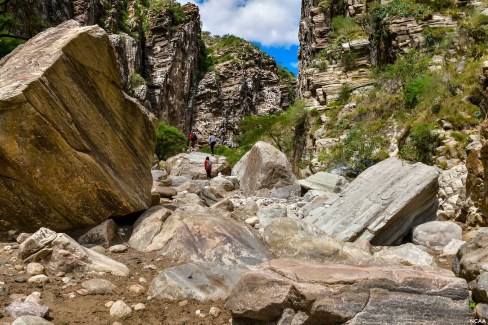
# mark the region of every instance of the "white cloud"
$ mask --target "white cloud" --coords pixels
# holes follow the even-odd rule
[[[190,2],[199,5],[204,30],[208,31],[215,35],[232,34],[243,38],[250,41],[258,42],[266,46],[289,46],[298,44],[298,29],[300,17],[301,1],[295,0],[206,0],[200,3],[195,0],[176,0],[181,3]]]

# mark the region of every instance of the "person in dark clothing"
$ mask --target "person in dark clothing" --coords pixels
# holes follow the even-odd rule
[[[197,137],[196,132],[192,131],[190,131],[189,138],[192,150],[194,150],[194,147],[197,140]]]
[[[209,141],[211,150],[211,154],[214,155],[214,148],[216,144],[216,138],[212,133],[209,137]]]
[[[205,161],[204,162],[204,168],[207,174],[207,180],[210,180],[211,178],[212,166],[212,162],[211,162],[209,157],[206,157]]]

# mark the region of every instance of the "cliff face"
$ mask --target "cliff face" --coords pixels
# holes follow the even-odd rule
[[[242,39],[233,36],[215,37],[205,34],[203,39],[205,43],[205,53],[200,66],[202,78],[198,85],[195,101],[195,110],[193,128],[202,134],[202,141],[205,141],[212,132],[223,143],[229,146],[234,146],[234,136],[239,133],[238,126],[242,118],[247,115],[263,115],[278,112],[286,108],[291,104],[294,94],[294,78],[282,68],[278,67],[274,59],[261,51],[257,47]]]
[[[198,73],[198,63],[200,52],[200,36],[201,32],[199,11],[197,6],[188,4],[178,9],[182,11],[165,10],[149,17],[150,30],[147,36],[145,61],[146,65],[144,76],[146,76],[149,95],[150,109],[160,119],[185,131],[189,129],[192,112],[192,98],[196,88]]]
[[[28,38],[47,28],[69,19],[74,19],[84,25],[98,24],[107,31],[115,53],[124,88],[162,121],[177,127],[186,133],[192,128],[200,132],[202,142],[212,132],[225,144],[234,145],[234,136],[238,131],[238,123],[245,115],[274,113],[286,108],[293,102],[295,82],[292,75],[278,66],[273,59],[248,42],[235,37],[212,37],[206,33],[202,36],[199,8],[193,4],[181,5],[172,1],[163,2],[159,1],[119,0],[102,1],[98,0],[71,0],[39,1],[33,6],[25,6],[25,0],[15,0],[9,10],[17,23],[22,29],[11,31]]]

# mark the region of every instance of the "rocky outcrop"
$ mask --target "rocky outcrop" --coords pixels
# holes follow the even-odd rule
[[[355,266],[336,264],[317,264],[309,262],[292,260],[273,260],[261,271],[250,272],[243,277],[228,299],[226,307],[232,312],[233,320],[236,324],[274,324],[287,317],[294,319],[285,324],[373,324],[390,323],[393,314],[397,323],[428,324],[432,322],[460,324],[468,323],[472,313],[468,305],[468,289],[466,281],[455,277],[451,272],[439,269],[412,268],[401,266],[384,267],[372,266]]]
[[[459,276],[469,281],[475,280],[481,273],[486,272],[485,268],[488,261],[488,233],[487,228],[482,228],[476,235],[460,248],[453,263],[453,271]]]
[[[321,207],[314,210],[304,220],[314,224],[333,237],[346,241],[353,241],[368,240],[374,245],[386,245],[399,244],[410,232],[415,226],[435,219],[438,202],[436,196],[438,189],[438,173],[436,169],[425,165],[421,163],[409,164],[397,158],[391,158],[381,162],[365,171],[347,187],[341,196],[328,207]]]
[[[114,57],[107,34],[97,26],[81,27],[75,22],[69,21],[40,34],[2,60],[0,64],[0,109],[3,113],[0,125],[3,131],[0,144],[0,198],[2,202],[0,209],[0,229],[22,229],[34,231],[44,226],[59,230],[96,225],[111,216],[122,216],[146,209],[150,203],[152,178],[150,172],[155,141],[154,129],[152,119],[142,106],[124,93]]]
[[[115,53],[123,85],[128,90],[133,90],[132,88],[143,86],[143,84],[139,85],[135,79],[137,78],[137,74],[141,74],[142,58],[142,50],[139,42],[131,36],[125,33],[111,34],[109,37]]]
[[[265,189],[271,190],[281,188],[288,186],[294,186],[300,188],[292,171],[291,165],[284,154],[268,143],[260,141],[255,144],[250,151],[245,154],[232,170],[232,175],[237,177],[242,191],[244,195],[249,196],[256,193],[258,190]]]
[[[198,73],[198,63],[200,52],[200,36],[201,32],[199,11],[197,5],[187,4],[178,9],[178,17],[170,6],[149,17],[150,31],[146,38],[146,50],[145,57],[146,65],[144,74],[149,90],[149,99],[152,112],[161,120],[171,125],[178,127],[186,132],[189,128],[193,112],[192,96],[196,88]]]
[[[18,258],[26,263],[33,262],[41,262],[45,267],[48,274],[54,275],[60,272],[68,273],[99,272],[104,272],[119,276],[129,276],[129,270],[126,266],[92,250],[83,247],[70,237],[65,234],[57,233],[46,228],[42,228],[28,238],[20,245],[18,253]]]
[[[99,0],[41,0],[32,2],[28,2],[24,0],[12,0],[14,1],[4,2],[6,6],[8,14],[12,15],[16,22],[15,26],[11,31],[12,34],[28,38],[32,37],[47,28],[55,26],[67,20],[73,19],[85,25],[95,25],[101,17],[103,8]]]
[[[218,142],[234,148],[235,144],[234,136],[240,134],[239,125],[243,117],[250,115],[264,115],[280,112],[291,104],[294,98],[294,77],[277,65],[274,59],[249,42],[234,36],[213,37],[204,32],[203,37],[206,46],[204,59],[208,66],[200,68],[208,70],[199,83],[195,98],[195,111],[193,128],[199,131],[202,136],[199,141],[206,144],[208,137],[212,133],[218,138]],[[283,70],[280,74],[279,69]]]
[[[268,253],[264,246],[245,225],[232,219],[222,210],[187,211],[179,210],[162,222],[160,216],[156,216],[139,221],[130,241],[131,246],[145,252],[157,251],[159,255],[178,262],[219,262],[229,265],[256,265],[268,260]],[[159,226],[160,231],[153,231]]]

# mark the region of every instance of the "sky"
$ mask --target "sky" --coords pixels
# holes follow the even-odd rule
[[[196,4],[200,7],[200,13],[203,25],[203,30],[208,31],[215,35],[232,34],[243,38],[253,43],[275,58],[278,63],[296,74],[298,70],[297,52],[298,48],[298,32],[301,8],[301,1],[297,0],[176,0],[183,4],[190,2]]]

